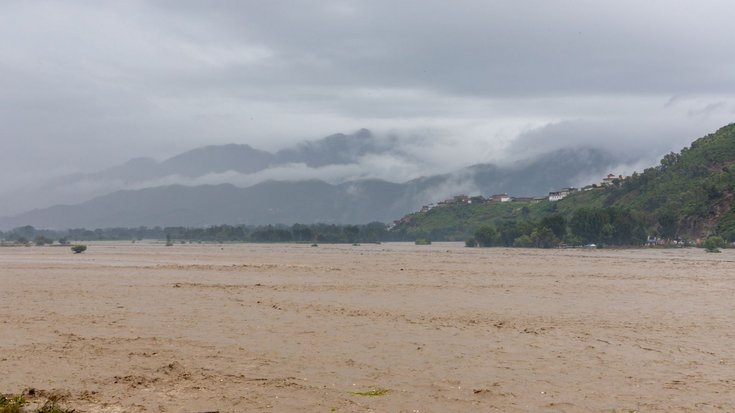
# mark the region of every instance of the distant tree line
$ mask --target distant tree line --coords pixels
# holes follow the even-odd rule
[[[29,226],[19,227],[7,232],[0,231],[0,239],[11,242],[24,243],[34,243],[38,245],[57,243],[64,244],[74,241],[128,240],[133,241],[148,239],[165,240],[169,243],[184,242],[237,242],[280,243],[286,242],[307,243],[371,243],[385,241],[404,241],[406,236],[389,232],[385,224],[378,222],[362,225],[310,224],[252,226],[242,225],[220,225],[203,228],[179,227],[152,227],[89,229],[79,228],[60,231],[40,229]]]
[[[560,214],[549,215],[538,221],[526,220],[512,221],[504,221],[494,225],[484,225],[475,231],[474,236],[466,241],[466,245],[471,246],[490,247],[494,246],[552,248],[561,244],[574,245],[596,244],[603,245],[639,245],[645,243],[647,237],[643,220],[630,210],[617,208],[582,208],[575,211],[569,220]]]
[[[195,242],[310,243],[373,243],[387,241],[414,241],[418,244],[430,244],[432,239],[426,235],[412,236],[400,231],[389,231],[385,223],[373,222],[365,225],[305,224],[252,226],[242,225],[220,225],[203,228],[181,227],[154,227],[87,229],[82,228],[59,231],[40,229],[29,226],[19,227],[7,232],[0,231],[0,240],[13,243],[43,245],[50,244],[67,245],[74,241],[137,241],[145,239],[164,240],[168,244]],[[642,245],[647,239],[645,216],[630,209],[610,207],[606,208],[579,208],[568,218],[558,213],[553,213],[538,220],[529,219],[497,221],[480,226],[466,242],[466,246],[495,247],[519,247],[552,248],[563,244],[574,246],[591,244],[617,246]],[[667,238],[676,236],[677,221],[674,215],[665,215],[660,216],[658,230],[653,234]],[[729,246],[723,238],[721,243],[715,243],[720,237],[713,237],[714,249]]]

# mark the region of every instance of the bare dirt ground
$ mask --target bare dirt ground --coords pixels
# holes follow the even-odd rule
[[[98,243],[78,256],[61,247],[0,248],[0,393],[18,393],[29,387],[62,395],[64,404],[81,412],[459,412],[482,411],[525,412],[735,412],[735,250],[710,255],[701,250],[563,250],[469,249],[457,244],[412,245],[396,244],[351,246],[265,245],[159,245]],[[378,395],[359,395],[374,390]]]

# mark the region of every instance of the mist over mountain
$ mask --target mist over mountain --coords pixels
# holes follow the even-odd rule
[[[115,191],[84,202],[38,209],[12,217],[0,219],[0,227],[7,228],[23,225],[51,228],[176,225],[195,226],[222,224],[317,223],[365,223],[373,221],[389,222],[428,203],[439,201],[457,194],[482,195],[504,192],[517,196],[541,195],[563,186],[580,185],[585,176],[601,177],[620,161],[600,150],[589,148],[557,150],[507,166],[476,164],[448,173],[425,176],[402,182],[392,182],[382,179],[359,179],[336,182],[294,176],[288,180],[267,180],[242,187],[230,184],[164,185]],[[327,168],[335,164],[350,165],[362,156],[389,152],[391,147],[378,144],[368,131],[362,130],[352,135],[333,135],[322,140],[303,144],[296,148],[271,154],[242,145],[229,145],[196,149],[159,163],[148,159],[134,159],[125,164],[98,173],[93,177],[126,182],[151,182],[157,178],[172,175],[193,177],[235,170],[238,174],[257,173],[273,169],[284,160]]]
[[[141,157],[96,172],[67,175],[5,194],[0,205],[0,216],[13,216],[30,210],[65,204],[77,204],[121,190],[136,190],[175,185],[190,187],[229,184],[242,189],[270,181],[290,181],[319,180],[334,186],[355,181],[376,180],[402,184],[426,178],[437,185],[426,194],[406,200],[404,205],[412,208],[423,202],[433,202],[442,196],[450,196],[458,191],[483,193],[507,190],[516,194],[538,194],[562,185],[581,184],[595,179],[608,168],[619,169],[618,165],[638,161],[629,155],[612,154],[606,150],[576,145],[574,150],[549,146],[547,152],[528,151],[532,156],[524,157],[525,150],[513,148],[513,158],[502,159],[498,164],[481,163],[469,168],[471,160],[446,148],[435,148],[422,137],[402,138],[388,135],[377,136],[365,128],[350,134],[334,134],[321,139],[308,141],[274,152],[263,151],[244,144],[210,145],[187,151],[162,161]],[[430,179],[436,175],[446,175],[454,178],[437,180]],[[546,174],[560,178],[555,182],[547,183]],[[568,161],[569,156],[576,159],[572,162]]]
[[[347,135],[339,133],[331,135],[317,141],[307,141],[300,144],[295,148],[285,149],[277,152],[274,157],[277,163],[303,163],[311,167],[318,167],[337,164],[351,164],[364,155],[396,152],[395,139],[380,141],[367,129],[362,129],[354,133]]]
[[[321,168],[331,165],[356,165],[361,157],[368,155],[381,155],[390,153],[394,156],[402,156],[388,139],[380,141],[368,130],[362,129],[352,134],[335,134],[316,141],[306,141],[293,148],[289,148],[273,153],[257,149],[245,144],[210,145],[190,150],[159,162],[150,158],[134,158],[123,164],[110,167],[97,172],[72,174],[52,179],[36,185],[32,185],[4,196],[5,201],[0,206],[0,215],[8,215],[34,208],[45,207],[56,204],[69,204],[81,202],[119,190],[178,184],[192,186],[206,184],[232,183],[239,186],[247,186],[270,179],[283,179],[288,174],[290,179],[310,179],[304,168]],[[336,171],[322,170],[322,174],[331,173],[330,182],[338,182],[354,178],[359,172],[342,168]],[[252,175],[273,168],[276,175]]]

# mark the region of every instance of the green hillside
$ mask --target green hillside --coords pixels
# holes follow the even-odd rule
[[[644,213],[652,226],[664,224],[673,220],[679,236],[696,237],[717,233],[731,239],[735,238],[735,212],[733,208],[733,197],[735,185],[735,172],[731,169],[735,161],[735,123],[719,129],[716,133],[708,135],[693,142],[690,147],[682,149],[680,153],[670,153],[663,158],[658,166],[646,169],[642,174],[634,174],[621,185],[613,189],[604,199],[603,205],[624,206]]]
[[[499,202],[480,204],[460,204],[437,207],[427,212],[417,212],[404,217],[404,221],[396,226],[392,231],[401,234],[407,238],[427,237],[433,240],[462,241],[472,236],[476,230],[484,225],[489,225],[497,228],[508,222],[532,221],[537,222],[548,216],[560,215],[569,220],[575,211],[581,207],[596,206],[601,206],[605,189],[597,189],[589,192],[575,194],[557,202],[543,201],[535,204],[527,202]]]
[[[473,235],[481,226],[488,226],[498,230],[508,227],[508,222],[514,223],[527,222],[537,229],[544,218],[561,216],[568,227],[566,233],[559,232],[559,241],[571,241],[575,242],[613,240],[615,231],[625,231],[630,235],[632,230],[638,235],[625,238],[629,242],[640,242],[641,235],[651,235],[671,239],[682,238],[692,240],[717,233],[730,241],[735,241],[735,212],[733,203],[735,181],[735,124],[731,124],[694,142],[680,152],[667,154],[658,165],[621,180],[617,180],[610,186],[574,193],[557,202],[544,201],[536,203],[513,202],[442,206],[423,213],[415,213],[406,217],[392,230],[407,236],[427,236],[437,240],[463,240]],[[596,237],[580,229],[593,224],[583,222],[601,210],[606,217],[597,217],[598,222],[592,226],[600,232]]]

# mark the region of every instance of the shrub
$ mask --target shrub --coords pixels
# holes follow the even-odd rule
[[[86,251],[87,247],[86,245],[73,245],[72,247],[71,245],[71,250],[76,254],[82,253],[82,252]]]
[[[722,237],[716,236],[710,236],[704,241],[702,245],[707,252],[715,253],[720,252],[719,248],[723,248],[727,247],[727,243]]]
[[[415,241],[415,245],[431,245],[432,241],[427,237],[423,237],[421,238],[417,238]]]
[[[530,236],[526,235],[521,235],[523,236],[518,237],[514,240],[513,245],[515,247],[526,248],[530,248],[535,246],[533,241]]]
[[[465,242],[465,246],[468,247],[477,247],[477,242],[474,237],[469,237]]]

